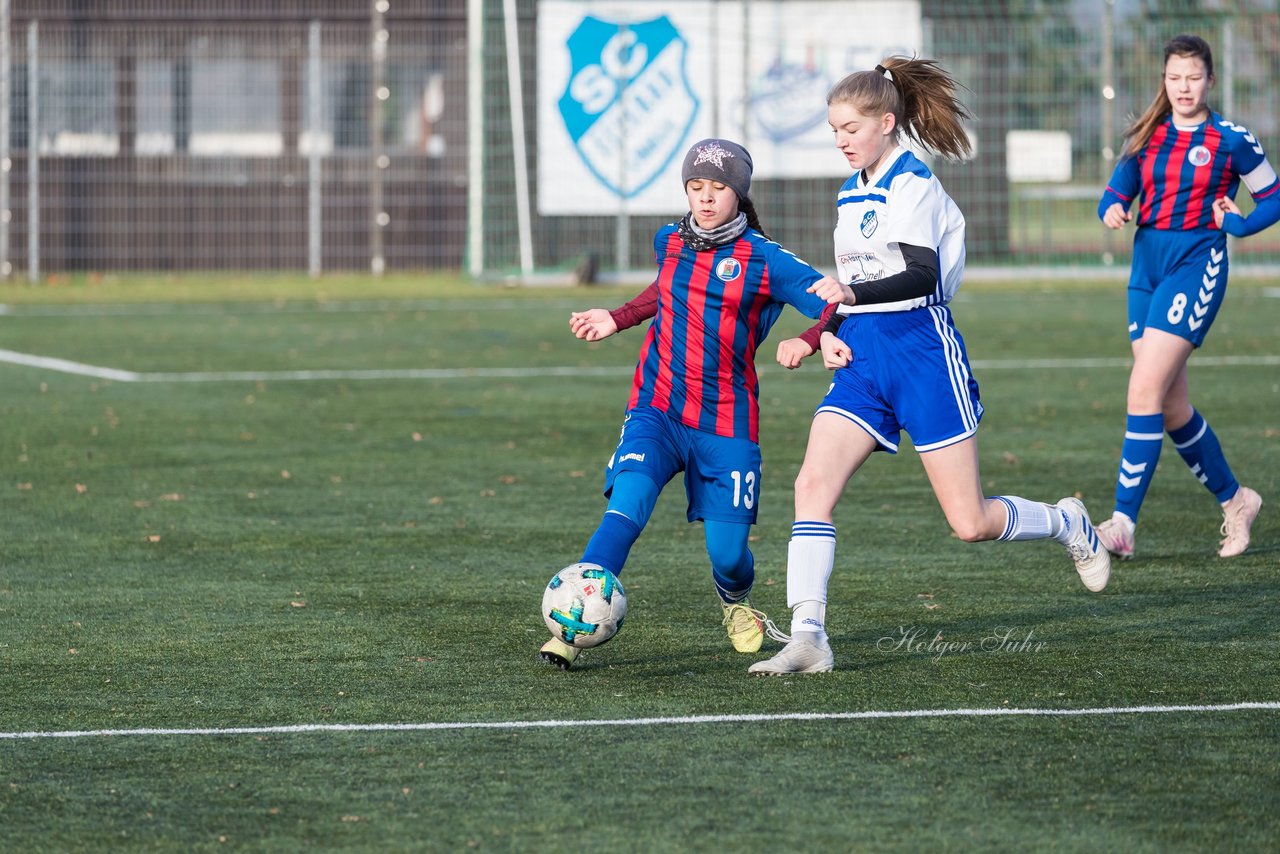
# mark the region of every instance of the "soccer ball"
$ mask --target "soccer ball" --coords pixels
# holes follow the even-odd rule
[[[556,638],[574,647],[588,648],[600,645],[612,638],[621,627],[627,610],[626,596],[618,579],[612,572],[596,564],[576,563],[561,570],[550,580],[544,592],[542,603],[542,613],[547,626]]]

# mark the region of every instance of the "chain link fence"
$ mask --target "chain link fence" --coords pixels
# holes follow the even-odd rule
[[[796,4],[775,0],[708,0],[683,4],[528,0],[335,0],[259,2],[248,0],[0,0],[0,273],[13,278],[77,271],[285,270],[293,271],[458,269],[480,276],[555,273],[598,267],[605,273],[649,268],[651,234],[680,212],[541,213],[551,185],[542,166],[582,155],[552,143],[545,131],[550,55],[545,30],[552,13],[634,24],[665,16],[678,22],[695,7],[741,58],[744,78],[755,68],[777,73],[791,52],[812,59],[828,48],[786,36],[802,8],[849,19],[831,38],[849,41],[876,0]],[[1177,32],[1196,32],[1212,43],[1218,66],[1213,108],[1253,131],[1277,162],[1280,17],[1273,2],[1009,1],[882,0],[887,15],[908,15],[921,54],[937,58],[965,85],[977,155],[970,163],[934,165],[968,217],[970,263],[1009,266],[1124,264],[1132,235],[1108,233],[1096,220],[1095,207],[1127,123],[1158,91],[1162,43]],[[752,193],[769,232],[819,265],[827,263],[838,177],[771,176],[759,167]],[[1280,236],[1266,232],[1235,245],[1235,269],[1280,261]],[[697,78],[687,81],[698,109],[715,110]],[[720,114],[709,127],[728,136],[735,126]],[[811,85],[806,108],[823,95]],[[686,33],[692,57],[701,43]]]

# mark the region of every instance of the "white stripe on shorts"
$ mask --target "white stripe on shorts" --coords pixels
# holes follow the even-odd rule
[[[815,413],[829,412],[843,417],[855,423],[863,429],[881,445],[896,453],[899,445],[890,442],[861,418],[846,410],[833,406],[827,405],[818,407]]]
[[[956,404],[967,432],[971,433],[976,430],[978,421],[968,389],[969,374],[961,352],[960,343],[956,340],[954,327],[947,322],[947,309],[940,307],[931,307],[928,309],[931,314],[942,345]]]

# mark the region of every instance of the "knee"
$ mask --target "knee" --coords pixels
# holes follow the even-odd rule
[[[798,512],[804,510],[806,515],[830,513],[836,503],[832,495],[832,489],[823,474],[815,469],[802,468],[797,477],[794,484],[795,505]]]
[[[950,519],[949,523],[955,536],[964,542],[973,543],[985,541],[993,538],[990,534],[987,527],[979,516],[962,519]]]
[[[716,539],[718,540],[707,542],[707,553],[713,568],[724,573],[731,573],[745,565],[749,559],[749,548],[745,539],[741,541]]]
[[[1127,408],[1130,413],[1146,413],[1163,411],[1165,403],[1158,391],[1154,389],[1143,387],[1143,388],[1130,388],[1127,398]]]

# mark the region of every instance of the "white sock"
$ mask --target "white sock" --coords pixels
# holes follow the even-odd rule
[[[1015,496],[993,496],[993,500],[1000,501],[1006,506],[1007,522],[1004,532],[996,539],[1003,541],[1028,540],[1060,537],[1066,527],[1061,510],[1057,507]]]
[[[836,540],[834,524],[820,522],[797,521],[794,525],[788,547],[787,584],[787,605],[793,609],[791,628],[793,638],[818,643],[826,642],[825,615],[828,582],[833,568]]]

